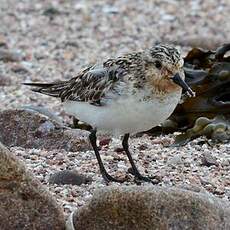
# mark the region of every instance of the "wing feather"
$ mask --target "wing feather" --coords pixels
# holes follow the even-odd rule
[[[107,67],[95,68],[95,66],[91,66],[83,71],[73,78],[68,81],[64,81],[51,83],[23,83],[27,85],[34,87],[33,91],[55,97],[60,97],[62,101],[70,100],[77,101],[83,101],[91,103],[91,104],[100,105],[100,100],[102,99],[106,92],[110,90],[114,85],[121,77],[124,72],[121,68],[117,67]]]

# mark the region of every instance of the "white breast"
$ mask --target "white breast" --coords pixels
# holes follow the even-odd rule
[[[75,116],[80,120],[85,122],[96,128],[100,131],[103,131],[117,135],[122,135],[126,133],[135,133],[147,130],[158,125],[169,117],[175,108],[179,101],[181,94],[179,91],[178,93],[174,93],[163,98],[159,99],[156,98],[151,100],[145,101],[140,101],[143,95],[135,96],[121,97],[116,100],[112,99],[108,99],[106,106],[98,106],[92,105],[86,102],[67,101],[64,105],[67,112]]]

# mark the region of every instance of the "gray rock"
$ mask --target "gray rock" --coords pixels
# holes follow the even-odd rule
[[[79,130],[75,129],[75,130],[68,129],[62,125],[62,126],[48,117],[44,115],[34,111],[30,110],[6,110],[1,112],[0,113],[0,141],[4,144],[8,146],[20,146],[25,148],[48,149],[46,150],[60,149],[64,149],[68,151],[85,151],[91,149],[88,139],[88,131]]]
[[[213,165],[218,166],[218,163],[216,158],[209,153],[208,152],[204,152],[201,158],[202,165],[209,167]]]
[[[8,76],[0,73],[0,86],[10,86],[12,82],[11,78]]]
[[[63,170],[59,172],[57,172],[55,173],[50,176],[49,181],[50,184],[66,184],[79,185],[88,183],[92,181],[92,178],[88,177],[85,176],[80,174],[76,171],[72,170]]]
[[[1,34],[0,37],[0,47],[3,48],[7,48],[8,46],[7,42],[6,37]]]
[[[16,63],[18,64],[14,64],[11,68],[11,71],[18,74],[23,74],[21,75],[25,74],[29,74],[31,72],[20,63]]]
[[[24,56],[21,51],[17,50],[10,50],[1,48],[0,51],[0,61],[7,62],[18,62],[22,60]]]
[[[120,187],[108,187],[97,192],[93,197],[89,204],[74,212],[67,223],[67,230],[73,229],[82,230],[90,229],[93,230],[103,230],[107,229],[113,230],[117,229],[148,230],[154,229],[163,230],[167,230],[171,229],[176,230],[186,230],[190,229],[203,230],[218,230],[216,229],[226,230],[230,230],[230,207],[228,207],[220,200],[212,196],[205,193],[199,193],[176,188],[164,188],[156,186],[124,186]]]
[[[228,159],[224,159],[221,164],[223,167],[230,166],[230,158],[226,158]]]
[[[63,212],[49,192],[42,186],[42,184],[27,171],[24,164],[18,160],[16,158],[11,152],[0,143],[0,229],[3,230],[41,230],[60,230],[64,229],[64,217]]]
[[[169,159],[167,162],[168,165],[174,167],[178,165],[183,164],[183,161],[181,156],[180,155],[176,155],[170,158]]]

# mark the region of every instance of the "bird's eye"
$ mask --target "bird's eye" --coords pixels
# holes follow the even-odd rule
[[[162,65],[163,64],[159,61],[155,61],[155,64],[156,68],[161,69]]]

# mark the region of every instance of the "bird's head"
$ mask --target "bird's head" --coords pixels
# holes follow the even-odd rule
[[[149,49],[144,52],[145,68],[147,80],[150,84],[158,90],[168,93],[175,91],[181,90],[182,87],[190,96],[194,96],[194,93],[189,86],[185,83],[184,78],[185,78],[183,68],[184,61],[178,49],[172,46],[160,44],[153,47]]]

